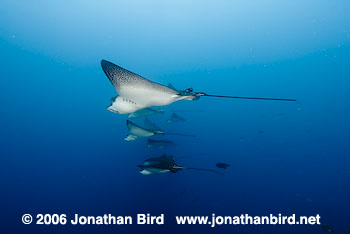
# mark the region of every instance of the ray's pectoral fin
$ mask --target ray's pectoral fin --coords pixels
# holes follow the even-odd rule
[[[144,124],[145,128],[150,130],[151,131],[155,132],[160,131],[160,128],[154,123],[147,118],[144,119]]]
[[[126,87],[134,85],[134,84],[146,82],[147,80],[139,75],[121,67],[115,64],[105,60],[101,60],[101,65],[104,72],[120,96],[121,95],[122,95],[123,88]]]
[[[174,86],[174,84],[173,86],[170,82],[167,87],[174,90],[178,91]]]

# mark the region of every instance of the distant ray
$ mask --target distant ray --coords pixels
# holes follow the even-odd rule
[[[194,137],[194,135],[190,135],[186,134],[169,132],[165,132],[161,130],[155,125],[152,123],[147,123],[148,127],[142,127],[134,123],[129,120],[127,120],[127,126],[129,130],[130,134],[124,139],[127,141],[131,141],[136,140],[140,138],[145,138],[150,137],[156,135],[162,135],[166,134],[182,136],[187,136]],[[146,123],[150,121],[146,119]]]
[[[144,161],[143,165],[139,165],[140,171],[141,174],[145,175],[164,173],[170,172],[175,173],[184,169],[191,170],[206,171],[218,174],[223,175],[223,174],[217,171],[211,169],[203,168],[192,168],[188,167],[180,166],[176,164],[173,158],[173,156],[168,156],[164,155],[160,157],[158,157],[150,158]]]
[[[153,136],[157,134],[165,134],[160,131],[158,132],[145,128],[142,127],[128,120],[127,121],[127,126],[129,130],[130,134],[125,138],[125,140],[130,141],[142,138]]]
[[[185,118],[181,117],[175,113],[173,113],[170,118],[165,122],[169,123],[184,122],[187,120]]]

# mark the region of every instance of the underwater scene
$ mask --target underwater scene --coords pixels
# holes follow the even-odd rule
[[[185,233],[303,233],[307,234],[350,233],[350,2],[346,0],[245,1],[241,0],[147,1],[84,1],[2,0],[0,6],[0,95],[2,102],[0,120],[0,179],[1,185],[0,214],[0,233]],[[270,217],[307,217],[308,223],[272,223],[258,223],[254,217]],[[179,217],[208,217],[208,223],[179,223]],[[117,217],[117,223],[100,223],[104,215]],[[244,223],[232,217],[252,216],[251,223]]]

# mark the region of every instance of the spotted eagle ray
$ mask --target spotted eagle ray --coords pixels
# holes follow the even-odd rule
[[[181,117],[175,113],[173,113],[170,118],[165,122],[169,123],[182,122],[186,121],[186,119]]]
[[[155,106],[164,106],[179,100],[191,100],[195,98],[192,94],[186,95],[182,95],[177,91],[160,84],[148,80],[136,74],[114,64],[102,59],[101,64],[103,70],[113,85],[117,92],[119,94],[108,108],[110,111],[121,114],[129,114],[148,107]]]
[[[153,82],[134,73],[112,63],[102,59],[101,65],[104,72],[115,88],[119,96],[113,99],[111,104],[107,109],[114,113],[125,114],[129,114],[148,107],[155,106],[164,106],[180,100],[197,100],[202,96],[224,98],[252,99],[267,100],[290,101],[297,101],[294,99],[268,98],[248,97],[228,96],[207,94],[203,92],[194,92],[192,87],[182,91],[174,89],[174,86],[169,87]]]
[[[166,132],[161,130],[147,119],[145,119],[145,123],[146,127],[142,127],[134,123],[129,120],[127,120],[127,126],[129,130],[130,134],[124,139],[127,141],[131,141],[136,140],[140,138],[145,138],[150,137],[156,135],[162,135],[166,134],[183,136],[187,136],[194,137],[194,135],[180,134],[181,133]]]
[[[138,167],[140,168],[140,173],[144,175],[148,175],[158,173],[165,173],[169,172],[176,173],[184,169],[191,170],[195,170],[206,171],[216,173],[222,175],[224,175],[223,174],[217,171],[211,169],[201,168],[191,168],[177,165],[174,160],[172,156],[168,156],[164,155],[160,157],[158,157],[150,158],[144,161],[143,165],[139,165]]]

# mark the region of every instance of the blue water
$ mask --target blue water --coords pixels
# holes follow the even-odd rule
[[[0,233],[74,233],[81,230],[87,233],[284,233],[324,233],[318,226],[305,225],[295,226],[220,226],[213,229],[203,225],[183,226],[175,225],[175,215],[238,215],[247,213],[253,215],[283,214],[310,215],[321,214],[321,224],[328,224],[339,233],[345,233],[350,226],[350,161],[349,156],[350,120],[350,30],[350,1],[300,1],[154,1],[17,1],[3,0],[0,5],[0,91],[1,103],[0,126],[0,168],[1,200]],[[145,141],[127,142],[122,139],[127,135],[126,116],[112,113],[106,110],[115,91],[100,67],[100,59],[106,59],[159,83],[166,84],[170,82],[180,89],[191,87],[196,91],[223,95],[296,98],[297,103],[206,98],[191,102],[183,101],[165,107],[165,115],[151,118],[165,130],[196,135],[195,139],[170,135],[162,138],[175,141],[176,146],[166,149],[147,149]],[[166,224],[162,226],[151,225],[111,226],[47,226],[21,224],[21,216],[27,214],[47,213],[93,215],[113,214],[134,216],[138,213],[165,214]],[[231,163],[224,176],[195,171],[145,176],[141,175],[137,166],[150,157],[160,156],[165,153],[174,155],[176,162],[181,165],[214,169],[217,162]],[[165,121],[175,110],[188,121],[166,125]]]

